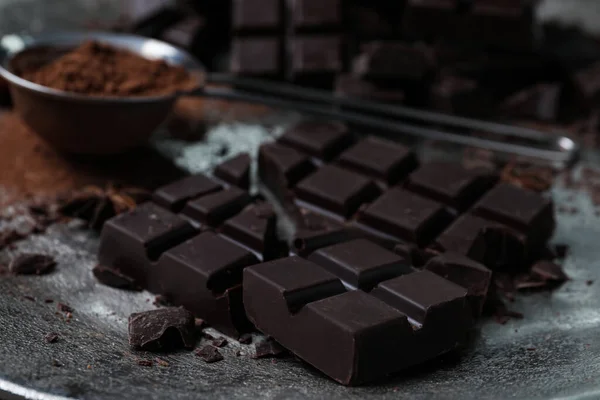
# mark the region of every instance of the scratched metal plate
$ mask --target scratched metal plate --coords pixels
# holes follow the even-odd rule
[[[570,245],[571,252],[564,264],[572,280],[553,292],[520,295],[511,308],[524,314],[525,318],[500,325],[492,321],[483,321],[473,345],[462,356],[439,361],[375,385],[350,389],[337,384],[295,358],[254,360],[250,358],[252,347],[233,341],[222,350],[225,360],[208,365],[191,352],[160,355],[170,366],[141,367],[135,362],[140,358],[152,358],[156,355],[130,351],[127,342],[127,318],[130,313],[152,308],[152,294],[126,292],[98,284],[92,275],[98,238],[73,224],[52,227],[46,234],[33,237],[19,244],[17,251],[40,251],[55,255],[59,263],[55,272],[41,277],[5,277],[0,280],[0,397],[12,398],[9,392],[26,398],[49,399],[66,397],[92,399],[194,399],[203,398],[232,399],[236,398],[299,399],[315,398],[334,399],[370,398],[375,399],[468,399],[599,398],[600,393],[600,224],[587,194],[570,192],[558,184],[553,194],[558,204],[564,204],[572,195],[579,213],[560,215],[555,241]],[[203,141],[193,144],[158,138],[153,144],[179,166],[194,172],[208,170],[221,160],[223,148],[228,149],[228,157],[237,152],[250,150],[279,132],[284,124],[297,116],[281,113],[273,118],[262,118],[258,121],[223,123],[208,130]],[[55,310],[58,301],[71,305],[75,310],[73,319],[68,323]],[[60,333],[60,341],[54,344],[45,344],[44,335],[52,331]],[[587,165],[599,165],[588,155]],[[0,263],[12,254],[2,253]],[[54,299],[54,303],[46,304],[43,299]],[[598,282],[588,286],[588,279]],[[54,360],[63,366],[53,366]],[[24,298],[31,295],[35,301]]]

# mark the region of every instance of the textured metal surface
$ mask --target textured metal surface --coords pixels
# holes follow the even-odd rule
[[[376,385],[354,388],[341,387],[297,359],[257,360],[249,358],[253,347],[233,341],[222,350],[226,360],[208,365],[191,352],[160,355],[170,366],[143,367],[137,364],[138,358],[153,358],[157,355],[130,351],[127,341],[127,318],[130,313],[152,308],[152,294],[126,292],[98,284],[91,274],[98,238],[72,224],[68,226],[55,226],[46,234],[33,237],[19,244],[17,249],[0,254],[0,263],[20,251],[40,251],[55,255],[60,263],[54,273],[37,277],[4,277],[0,279],[0,389],[29,398],[51,399],[55,396],[91,399],[160,399],[233,398],[304,399],[308,398],[353,399],[368,397],[375,399],[409,398],[413,399],[600,398],[600,281],[599,258],[600,217],[596,217],[588,195],[570,192],[557,185],[553,194],[559,205],[574,196],[579,213],[560,215],[555,241],[571,245],[571,253],[566,261],[566,271],[573,279],[553,292],[520,295],[510,308],[524,313],[526,318],[501,325],[489,320],[483,322],[472,346],[462,356],[439,361]],[[222,148],[230,149],[228,156],[254,147],[282,129],[281,123],[295,116],[280,116],[255,123],[225,123],[208,131],[203,142],[194,144],[159,139],[154,143],[178,165],[193,171],[208,170],[219,161]],[[76,310],[70,323],[56,311],[56,301],[68,304]],[[61,340],[53,344],[44,342],[44,334],[58,332]],[[54,303],[46,304],[43,299],[53,299]],[[63,366],[53,366],[53,359]],[[587,280],[597,281],[588,286]],[[32,296],[35,302],[23,297]]]

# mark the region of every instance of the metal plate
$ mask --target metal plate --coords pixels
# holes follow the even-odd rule
[[[127,342],[127,318],[130,313],[151,309],[154,296],[146,292],[135,293],[114,289],[98,284],[92,275],[98,238],[76,224],[54,226],[45,234],[29,238],[8,253],[0,254],[0,263],[16,252],[39,251],[55,255],[60,264],[54,273],[37,277],[5,277],[0,280],[0,389],[0,397],[10,392],[27,398],[52,399],[56,396],[91,399],[163,399],[232,398],[303,399],[309,398],[344,399],[362,398],[467,399],[600,398],[600,281],[599,258],[600,218],[596,217],[588,194],[569,192],[558,184],[553,194],[558,204],[576,203],[578,214],[560,214],[555,241],[570,245],[571,251],[564,264],[572,280],[552,292],[519,295],[511,308],[524,314],[525,318],[500,325],[491,320],[483,321],[472,346],[460,357],[448,357],[375,385],[353,388],[338,385],[296,358],[255,360],[250,357],[253,347],[232,341],[222,350],[225,360],[207,365],[191,351],[160,355],[170,366],[143,367],[136,364],[139,358],[154,358],[158,355],[131,351]],[[223,123],[208,130],[203,141],[191,144],[168,139],[156,139],[155,145],[179,166],[194,172],[209,170],[220,161],[222,148],[230,149],[228,155],[256,148],[261,141],[268,140],[298,116],[278,114],[260,121]],[[66,303],[76,309],[69,323],[61,313],[56,313],[56,302]],[[50,332],[59,332],[60,341],[48,345],[43,337]],[[424,150],[428,156],[441,153]],[[44,299],[53,299],[55,303],[47,304]],[[588,279],[598,282],[588,286]],[[63,366],[53,366],[53,359]],[[35,302],[23,297],[32,296]]]

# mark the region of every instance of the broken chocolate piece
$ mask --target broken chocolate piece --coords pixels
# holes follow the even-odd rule
[[[58,334],[54,332],[51,332],[46,335],[45,334],[44,340],[48,343],[55,343],[59,340],[59,336]]]
[[[228,340],[226,338],[222,337],[218,338],[217,338],[211,341],[212,345],[218,348],[220,348],[225,346],[228,344]]]
[[[196,355],[201,358],[207,363],[212,363],[220,361],[224,359],[220,352],[215,346],[210,345],[206,345],[195,351]]]
[[[163,350],[169,350],[181,347],[191,348],[195,345],[194,334],[194,319],[193,315],[182,307],[171,307],[131,314],[128,321],[129,327],[129,343],[131,347],[138,349]]]
[[[272,357],[277,357],[282,355],[286,352],[284,348],[276,342],[269,338],[255,345],[255,352],[252,358],[256,359]]]
[[[135,283],[133,279],[123,274],[117,269],[106,266],[98,264],[92,269],[92,271],[96,279],[102,283],[108,286],[121,289],[140,289]]]
[[[40,275],[50,272],[56,265],[55,259],[51,256],[40,254],[23,254],[14,258],[9,265],[8,268],[11,273],[19,275],[29,275],[33,274]]]
[[[57,303],[57,309],[62,312],[68,313],[73,313],[74,311],[74,309],[66,304],[62,303],[58,302],[60,303]]]

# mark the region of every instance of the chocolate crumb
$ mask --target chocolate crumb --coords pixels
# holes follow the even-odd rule
[[[586,285],[590,286],[591,285],[594,283],[594,280],[587,280],[586,283]]]
[[[251,344],[253,339],[251,334],[246,333],[244,334],[243,334],[239,337],[238,342],[242,344]]]
[[[44,338],[47,343],[55,343],[58,341],[59,337],[59,335],[58,334],[54,332],[51,332],[46,335],[45,336]]]
[[[139,289],[132,278],[123,274],[116,269],[108,266],[98,264],[94,267],[92,271],[95,278],[103,284],[116,288],[123,289],[134,289],[139,290]]]
[[[137,360],[137,364],[141,366],[150,367],[154,366],[153,365],[153,361],[151,360],[139,359],[141,360]]]
[[[212,345],[213,345],[216,347],[221,348],[227,345],[228,344],[228,340],[222,337],[212,341]]]
[[[163,367],[168,367],[170,365],[169,362],[163,359],[157,357],[155,360],[156,360],[157,364]]]
[[[33,297],[28,295],[24,295],[23,298],[33,302],[34,302],[37,300]]]
[[[217,362],[223,360],[223,357],[217,348],[211,345],[206,345],[201,348],[195,351],[196,355],[201,358],[207,363],[212,363]]]
[[[69,313],[73,313],[74,311],[75,310],[71,307],[63,303],[58,303],[57,305],[57,309],[62,312]]]
[[[51,366],[52,365],[54,367],[62,367],[63,365],[63,364],[56,360],[52,360]]]
[[[49,304],[54,302],[54,300],[52,299],[46,299],[45,298],[44,303]]]
[[[23,254],[13,259],[9,265],[9,271],[14,274],[21,275],[29,275],[33,274],[40,275],[50,272],[55,266],[56,262],[53,257],[41,254]]]
[[[285,349],[272,339],[268,339],[255,345],[255,354],[251,357],[257,359],[261,358],[276,357],[285,354]]]
[[[527,349],[525,350],[530,351],[535,351],[536,349],[536,347],[530,346],[525,348]]]
[[[237,350],[235,354],[237,357],[240,357],[242,354],[243,353],[239,350]]]

